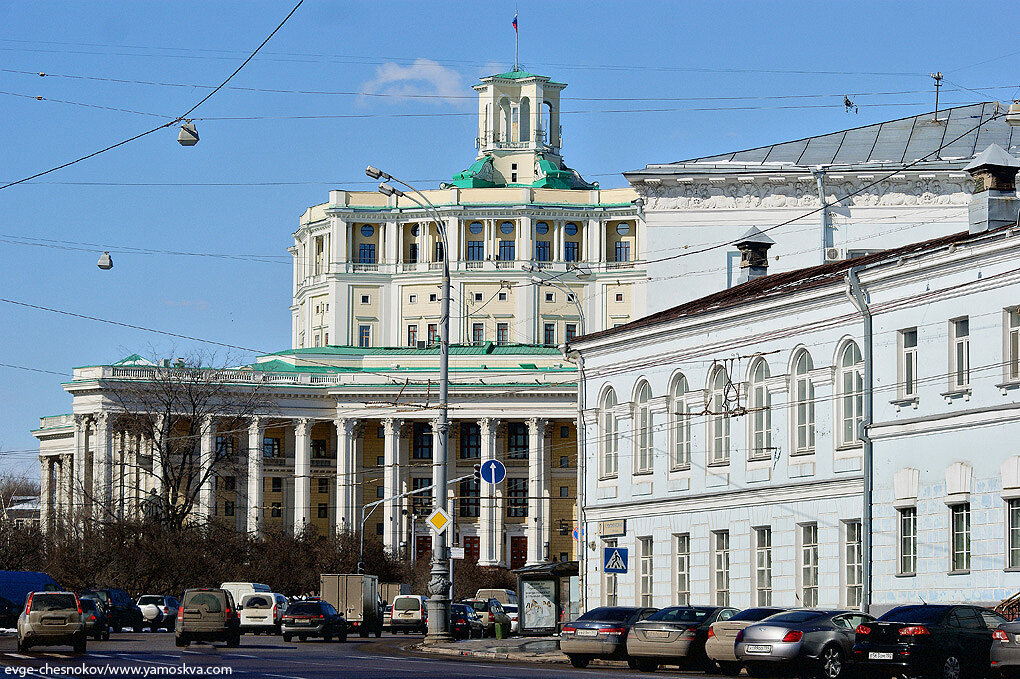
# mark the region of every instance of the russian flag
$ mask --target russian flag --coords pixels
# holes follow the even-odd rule
[[[518,19],[517,14],[516,12],[512,23],[516,34],[518,31]]]

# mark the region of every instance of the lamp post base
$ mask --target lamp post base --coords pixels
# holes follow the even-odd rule
[[[427,634],[424,640],[424,645],[431,645],[452,642],[453,638],[449,631],[450,601],[449,594],[450,582],[447,576],[447,564],[445,560],[434,559],[430,582],[428,589],[431,596],[426,602],[426,608],[428,616]],[[439,549],[445,549],[444,545]]]

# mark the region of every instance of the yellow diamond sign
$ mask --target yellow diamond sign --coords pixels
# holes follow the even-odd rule
[[[437,508],[427,517],[426,521],[433,529],[438,534],[442,534],[451,522],[451,518],[447,512],[441,508]]]

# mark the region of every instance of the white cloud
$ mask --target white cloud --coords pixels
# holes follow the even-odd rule
[[[367,94],[379,94],[394,95],[393,100],[405,101],[410,100],[460,104],[471,103],[471,99],[464,99],[472,93],[463,83],[461,75],[456,71],[431,60],[419,58],[413,64],[405,66],[390,62],[377,67],[375,78],[362,84],[361,91]],[[363,96],[362,102],[376,97]]]

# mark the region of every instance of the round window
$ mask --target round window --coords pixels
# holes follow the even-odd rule
[[[514,224],[511,222],[504,222],[500,224],[500,229],[501,233],[505,234],[509,234],[513,233],[514,229]]]
[[[374,232],[374,227],[368,224],[364,224],[361,228],[361,233],[365,238],[373,236]]]
[[[578,231],[578,226],[574,223],[567,223],[564,228],[567,235],[572,236],[576,235]]]
[[[468,228],[471,234],[475,234],[476,235],[482,233],[483,229],[483,223],[475,221],[471,223]]]
[[[627,222],[622,222],[617,225],[616,229],[618,234],[622,236],[627,235],[630,231],[630,226]]]
[[[419,233],[419,229],[418,225],[413,225],[411,228],[411,235],[415,237],[417,237]]]
[[[544,235],[548,233],[549,229],[547,222],[537,222],[535,226],[536,233]]]

